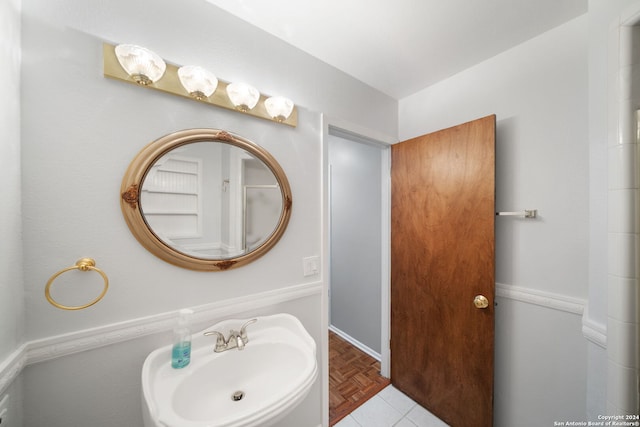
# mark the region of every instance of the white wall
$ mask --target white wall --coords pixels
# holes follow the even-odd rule
[[[22,134],[24,163],[23,200],[25,257],[39,260],[38,266],[25,271],[28,336],[30,340],[175,309],[208,301],[221,300],[318,279],[303,279],[301,273],[302,257],[319,253],[320,232],[307,224],[319,224],[319,138],[319,115],[300,111],[300,126],[294,129],[219,109],[203,108],[201,104],[100,77],[100,40],[73,31],[30,30],[28,21],[24,21],[27,29],[23,35],[25,62],[23,69],[23,123]],[[201,126],[217,127],[239,133],[270,151],[280,163],[291,182],[295,208],[286,234],[273,251],[248,267],[214,274],[206,274],[177,268],[154,257],[135,240],[123,221],[119,200],[120,181],[130,161],[146,143],[175,130]],[[83,256],[93,257],[110,278],[111,286],[106,298],[91,309],[70,313],[53,308],[42,296],[43,285],[53,273],[70,265]],[[79,274],[67,273],[65,278],[73,284],[100,282]],[[60,300],[72,297],[73,285],[56,288]],[[44,64],[50,66],[49,79],[36,74]],[[63,57],[65,51],[74,52],[75,59]]]
[[[2,241],[0,248],[0,367],[3,360],[13,359],[13,355],[17,353],[24,340],[24,295],[22,285],[21,199],[20,190],[21,159],[20,154],[20,73],[21,53],[20,20],[21,0],[9,0],[0,2],[0,76],[0,171],[0,193],[2,197],[0,204],[0,234]],[[20,381],[9,384],[0,378],[0,401],[8,392],[10,405],[6,420],[17,426],[21,423],[22,386]]]
[[[533,220],[506,217],[496,218],[496,277],[497,283],[495,416],[497,426],[527,426],[552,425],[554,420],[585,420],[586,370],[587,370],[586,341],[582,336],[581,317],[588,291],[589,187],[587,40],[587,19],[585,15],[424,90],[401,100],[399,110],[400,136],[402,140],[495,113],[497,117],[496,168],[497,182],[496,209],[504,211],[538,209],[540,218]]]
[[[136,325],[149,319],[166,319],[165,313],[179,309],[322,283],[323,276],[302,277],[302,257],[321,254],[321,193],[322,131],[319,110],[385,134],[395,135],[397,102],[201,0],[162,3],[146,0],[133,3],[125,0],[77,2],[71,1],[24,0],[22,7],[22,68],[23,232],[24,258],[33,260],[23,274],[26,309],[27,368],[24,372],[25,427],[40,426],[44,415],[48,426],[84,425],[95,401],[118,415],[90,420],[92,426],[123,425],[136,427],[140,421],[138,372],[145,355],[165,341],[161,335],[136,335]],[[180,269],[158,259],[145,250],[129,232],[120,212],[119,193],[121,178],[132,159],[143,146],[164,134],[190,127],[224,128],[252,140],[271,152],[286,172],[293,192],[293,209],[289,227],[280,242],[265,256],[243,268],[217,273],[203,273]],[[211,69],[225,80],[246,80],[268,94],[283,93],[299,104],[299,126],[295,129],[130,85],[102,77],[101,44],[103,40],[143,44],[172,62],[183,64],[195,62]],[[103,300],[89,309],[73,312],[61,311],[48,304],[42,293],[49,276],[86,256],[95,258],[98,266],[108,274],[111,288]],[[318,293],[286,305],[261,308],[266,313],[283,310],[300,314],[319,345],[321,367],[327,364],[323,358],[322,295]],[[81,288],[101,285],[99,276],[72,271],[56,289],[58,299],[73,303],[74,294],[84,292]],[[291,416],[283,425],[320,424],[320,380],[301,409],[307,418],[300,424],[300,414]],[[77,344],[95,332],[100,337],[87,347]],[[133,325],[126,338],[117,338],[119,327]],[[92,372],[94,382],[72,372]],[[107,376],[112,387],[94,383]],[[21,310],[9,317],[18,325]],[[62,388],[74,397],[62,398]]]
[[[496,208],[503,211],[538,209],[540,218],[534,221],[522,221],[499,218],[497,222],[497,282],[521,286],[583,298],[587,296],[588,193],[587,75],[586,15],[536,38],[453,77],[400,101],[400,140],[406,139],[494,113],[497,115]]]

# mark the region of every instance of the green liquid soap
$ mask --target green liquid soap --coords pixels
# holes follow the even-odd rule
[[[189,309],[183,309],[179,311],[178,321],[173,331],[173,342],[171,362],[171,366],[176,369],[183,368],[190,364],[191,348],[191,335],[189,326],[190,322],[190,318],[193,313],[193,311]]]
[[[172,368],[180,369],[186,367],[190,362],[191,347],[191,343],[188,341],[174,344],[172,350],[172,359],[171,364]]]

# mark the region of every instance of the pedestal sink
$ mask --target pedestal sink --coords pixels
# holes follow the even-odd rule
[[[235,348],[215,353],[216,336],[204,336],[202,332],[193,335],[191,363],[183,369],[174,369],[170,366],[171,356],[171,345],[153,351],[145,360],[142,371],[143,413],[145,427],[266,427],[274,424],[296,407],[307,395],[317,376],[316,344],[297,318],[286,313],[271,316],[257,317],[257,321],[247,327],[248,341],[242,350]],[[222,332],[226,337],[231,329],[238,330],[249,319],[224,321],[205,329]]]

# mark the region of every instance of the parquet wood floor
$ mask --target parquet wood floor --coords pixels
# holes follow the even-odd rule
[[[380,363],[376,360],[344,340],[329,330],[329,425],[332,426],[376,394],[390,383],[389,379],[380,376]]]

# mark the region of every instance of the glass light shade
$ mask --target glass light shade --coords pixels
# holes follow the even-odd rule
[[[163,59],[155,53],[145,48],[139,46],[128,44],[123,44],[115,46],[115,51],[118,61],[126,72],[138,83],[144,85],[148,85],[157,81],[163,76],[166,69],[166,65]]]
[[[227,93],[229,98],[235,107],[240,110],[245,112],[255,107],[260,97],[260,93],[256,88],[244,83],[230,83],[227,87]]]
[[[205,99],[214,93],[218,84],[218,80],[214,74],[207,70],[199,66],[183,66],[178,69],[178,75],[182,85],[190,95],[199,100]]]
[[[279,122],[285,121],[291,114],[293,110],[294,105],[293,101],[287,98],[280,96],[275,96],[269,98],[265,100],[265,106],[268,113],[273,119]]]

